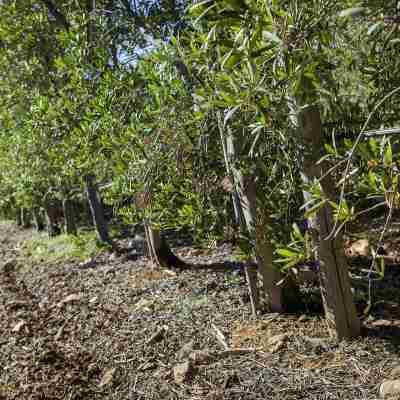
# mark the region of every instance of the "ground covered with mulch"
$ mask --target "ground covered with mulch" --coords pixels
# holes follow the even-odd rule
[[[393,294],[398,284],[397,298],[383,300],[375,305],[372,316],[364,318],[364,336],[354,341],[338,343],[329,338],[322,314],[310,313],[311,307],[299,308],[298,312],[284,315],[266,314],[252,318],[244,274],[234,261],[232,246],[224,245],[206,254],[187,248],[179,249],[179,254],[187,260],[198,263],[232,261],[230,271],[191,270],[180,273],[152,268],[147,259],[138,256],[135,260],[105,254],[88,263],[74,261],[50,264],[29,260],[20,250],[24,241],[35,233],[27,230],[21,231],[9,224],[1,223],[0,232],[0,399],[69,399],[206,399],[211,400],[234,399],[378,399],[378,386],[399,362],[400,342],[398,303],[400,292],[400,274],[392,271],[389,279]],[[304,297],[312,295],[304,291]]]

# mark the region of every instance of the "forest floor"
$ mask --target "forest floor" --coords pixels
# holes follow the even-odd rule
[[[87,263],[72,259],[52,262],[30,258],[23,250],[25,243],[37,234],[29,230],[19,230],[9,223],[0,223],[0,400],[89,399],[189,399],[193,400],[252,399],[377,399],[380,384],[400,362],[400,267],[392,266],[376,291],[377,301],[369,317],[364,318],[364,335],[356,340],[338,343],[329,338],[323,316],[304,307],[293,314],[266,314],[252,318],[244,275],[238,267],[224,273],[192,270],[180,273],[152,268],[147,259],[139,257],[134,261],[104,253]],[[174,249],[187,261],[203,263],[234,259],[230,245],[224,245],[208,253],[191,248]],[[378,297],[386,292],[388,298]]]

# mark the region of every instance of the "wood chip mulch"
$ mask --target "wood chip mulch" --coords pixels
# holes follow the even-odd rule
[[[370,326],[365,337],[346,343],[337,343],[328,337],[323,316],[304,313],[281,315],[265,314],[254,320],[250,314],[250,306],[243,274],[238,269],[223,273],[193,270],[179,273],[151,268],[144,257],[131,262],[124,258],[101,258],[92,268],[81,268],[78,262],[50,265],[33,264],[22,257],[18,245],[32,233],[28,231],[19,231],[11,225],[0,224],[0,400],[87,399],[189,399],[193,400],[252,399],[350,399],[378,399],[378,385],[389,370],[399,363],[399,340],[394,326]],[[231,249],[225,246],[202,258],[216,262],[231,258]]]

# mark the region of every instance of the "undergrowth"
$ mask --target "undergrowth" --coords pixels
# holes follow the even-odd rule
[[[65,261],[71,259],[85,260],[96,255],[102,251],[102,247],[99,243],[94,232],[86,232],[81,232],[76,236],[63,234],[50,238],[45,234],[41,234],[33,237],[25,242],[22,250],[25,255],[31,257],[34,261],[47,262]]]

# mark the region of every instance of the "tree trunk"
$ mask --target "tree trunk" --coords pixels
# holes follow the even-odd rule
[[[23,207],[22,209],[21,207],[21,221],[22,227],[26,229],[30,227],[31,226],[30,221],[30,214],[28,209]]]
[[[22,226],[22,212],[21,208],[17,207],[19,208],[16,208],[16,222],[17,226]]]
[[[246,231],[246,222],[240,197],[238,192],[238,188],[236,183],[232,164],[233,164],[235,156],[235,151],[231,135],[228,139],[223,126],[222,116],[219,112],[217,115],[221,141],[225,163],[226,171],[230,179],[234,181],[233,186],[232,198],[235,217],[235,222],[241,231]],[[254,273],[253,269],[250,270],[246,267],[246,278],[251,304],[253,316],[257,311],[260,307],[259,296],[257,273]]]
[[[246,279],[248,287],[250,300],[251,304],[252,315],[255,317],[257,315],[257,311],[259,308],[259,293],[257,285],[257,269],[252,266],[248,264],[246,265],[245,266],[245,271]]]
[[[40,232],[40,231],[44,230],[44,226],[45,227],[41,211],[39,207],[33,207],[32,210],[32,212],[34,224],[36,231]]]
[[[46,226],[49,237],[53,237],[60,234],[61,230],[58,223],[58,212],[55,203],[51,202],[50,202],[45,205],[46,222]]]
[[[317,254],[320,264],[320,278],[321,290],[326,316],[331,335],[333,333],[340,339],[356,337],[360,334],[360,324],[352,297],[347,262],[344,253],[343,241],[341,231],[332,236],[334,226],[333,209],[327,200],[313,220],[311,229],[317,245]],[[299,133],[303,148],[303,179],[306,183],[310,183],[319,178],[322,191],[328,200],[335,200],[336,194],[334,181],[330,175],[325,176],[327,169],[324,163],[318,163],[323,150],[323,141],[321,119],[318,107],[308,107],[299,114]]]
[[[281,278],[281,274],[279,270],[273,263],[273,248],[271,243],[265,235],[265,227],[260,223],[260,219],[257,214],[256,201],[256,185],[253,177],[243,175],[240,170],[234,168],[234,175],[239,197],[241,201],[241,205],[246,223],[247,229],[251,238],[255,241],[255,254],[259,271],[262,277],[264,295],[267,297],[268,306],[271,312],[282,312],[284,308],[282,302],[282,291],[281,287],[277,285]]]
[[[107,222],[105,218],[104,211],[95,183],[95,177],[92,175],[87,175],[84,177],[86,189],[86,193],[90,208],[94,225],[100,240],[107,243],[111,243],[111,240],[109,236],[108,226]]]
[[[163,267],[170,268],[175,268],[181,270],[188,268],[187,264],[174,254],[168,244],[164,236],[160,232],[159,230],[150,227],[150,225],[147,225],[148,229],[146,234],[147,244],[149,249],[150,257],[154,258],[155,262],[159,265]]]
[[[75,214],[75,210],[73,202],[69,199],[68,198],[64,198],[62,203],[65,222],[65,232],[69,235],[76,235],[77,233],[76,221]]]

